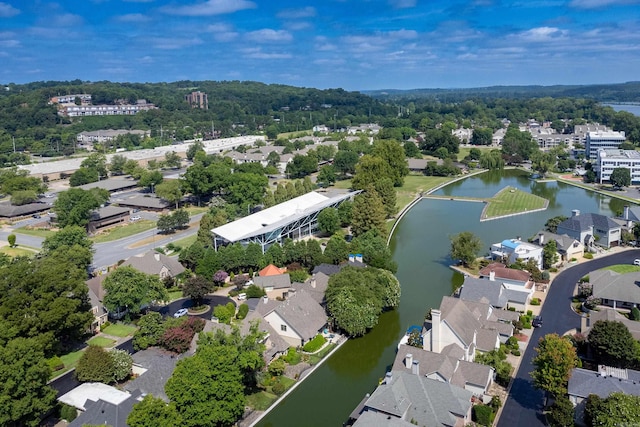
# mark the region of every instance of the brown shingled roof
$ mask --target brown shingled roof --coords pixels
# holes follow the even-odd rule
[[[481,277],[485,276],[488,277],[492,270],[495,274],[496,279],[505,279],[526,282],[530,279],[530,273],[526,271],[508,268],[502,264],[498,263],[493,263],[483,268],[478,272]]]

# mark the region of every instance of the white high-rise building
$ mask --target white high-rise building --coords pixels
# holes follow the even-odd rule
[[[610,131],[596,131],[594,132],[588,132],[586,139],[586,149],[585,153],[587,159],[597,159],[599,150],[606,149],[616,149],[626,140],[624,132]]]

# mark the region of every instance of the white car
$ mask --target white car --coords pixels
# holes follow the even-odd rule
[[[176,318],[182,317],[188,314],[188,309],[184,308],[183,308],[181,309],[180,309],[174,313],[173,317]]]
[[[633,265],[640,266],[640,259],[636,259],[633,261]]]
[[[136,216],[132,216],[130,217],[130,221],[137,221],[141,219],[141,217],[137,215]]]

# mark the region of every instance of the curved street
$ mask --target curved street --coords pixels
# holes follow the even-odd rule
[[[231,298],[219,295],[209,294],[203,298],[203,303],[209,306],[209,309],[205,312],[193,316],[199,317],[207,320],[211,320],[212,312],[214,307],[220,305],[226,305],[229,301],[236,305],[236,304]],[[158,312],[164,316],[173,316],[176,311],[182,308],[190,308],[194,304],[190,298],[181,298],[161,307],[153,308],[153,310]]]
[[[543,413],[543,392],[534,387],[530,372],[534,370],[532,360],[535,355],[535,348],[538,340],[546,334],[555,333],[562,335],[572,329],[580,328],[580,317],[571,308],[571,301],[576,283],[585,275],[592,271],[615,264],[631,264],[635,258],[640,257],[639,250],[633,249],[600,258],[568,268],[557,276],[550,287],[540,314],[544,321],[543,326],[534,330],[529,343],[523,357],[498,423],[498,427],[525,426],[529,427],[546,425]]]

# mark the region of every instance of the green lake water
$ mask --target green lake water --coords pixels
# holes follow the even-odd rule
[[[399,340],[410,325],[420,324],[430,308],[439,306],[442,296],[451,294],[452,290],[462,283],[462,276],[454,272],[448,267],[452,262],[448,254],[450,246],[449,237],[462,231],[471,231],[482,239],[487,252],[492,243],[519,236],[526,240],[541,229],[548,218],[559,215],[570,216],[573,208],[585,213],[591,212],[611,215],[622,210],[625,203],[561,183],[537,183],[528,179],[528,175],[521,171],[509,170],[481,174],[450,185],[434,194],[453,196],[489,197],[509,185],[550,200],[548,209],[540,212],[480,223],[479,219],[484,204],[443,200],[422,200],[408,212],[397,227],[391,242],[394,258],[398,264],[397,276],[402,286],[402,294],[399,308],[382,315],[377,326],[364,337],[349,340],[257,425],[262,427],[341,426],[366,393],[371,393],[393,362]]]

